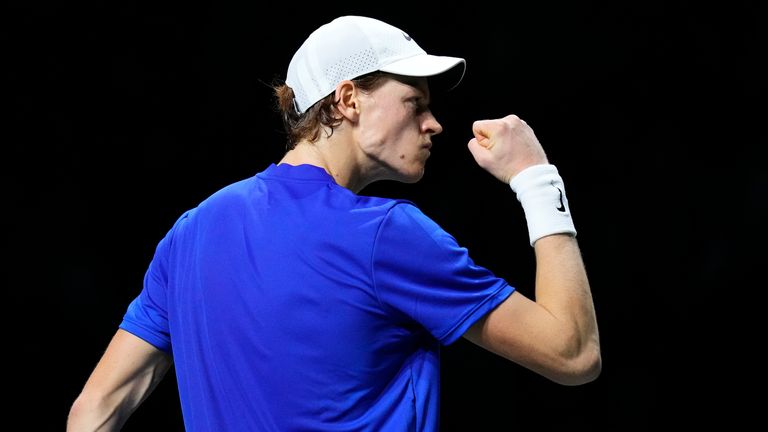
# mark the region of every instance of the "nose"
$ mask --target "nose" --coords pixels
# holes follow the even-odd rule
[[[422,129],[423,133],[432,135],[436,135],[442,132],[443,128],[441,124],[437,120],[430,110],[425,113],[425,117],[422,123]]]

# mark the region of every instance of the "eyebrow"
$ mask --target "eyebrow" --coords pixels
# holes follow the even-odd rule
[[[402,100],[408,100],[412,98],[417,98],[421,103],[422,101],[428,105],[431,103],[431,98],[426,96],[429,92],[429,85],[428,81],[424,81],[423,82],[421,78],[395,75],[394,79],[412,88],[415,95],[411,96],[407,96]],[[421,87],[422,81],[426,89],[426,90]]]
[[[409,100],[414,100],[418,103],[423,104],[428,106],[430,104],[431,100],[427,97],[422,94],[415,94],[417,95],[413,95],[405,97],[404,100],[408,101]]]

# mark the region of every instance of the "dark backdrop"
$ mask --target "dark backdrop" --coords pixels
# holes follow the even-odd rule
[[[643,429],[670,424],[736,423],[754,411],[734,385],[751,385],[752,347],[759,340],[743,337],[746,326],[736,325],[765,283],[748,275],[763,263],[760,223],[765,219],[766,175],[757,150],[765,141],[762,108],[765,104],[765,8],[752,1],[705,6],[695,2],[506,2],[470,2],[462,5],[325,3],[310,7],[284,2],[126,2],[104,5],[10,2],[3,21],[7,113],[5,173],[11,203],[3,205],[7,223],[3,272],[8,318],[6,351],[13,404],[10,413],[38,430],[63,430],[69,408],[113,334],[129,302],[137,295],[154,247],[180,214],[226,184],[255,174],[282,157],[284,144],[280,121],[273,108],[269,84],[283,76],[293,52],[313,29],[340,14],[370,14],[406,30],[426,51],[465,57],[469,65],[462,86],[433,102],[433,111],[446,129],[437,139],[422,182],[411,186],[387,182],[370,185],[362,194],[410,198],[469,249],[475,261],[493,270],[528,295],[533,295],[534,263],[523,216],[512,191],[476,166],[466,147],[473,120],[517,114],[531,125],[564,178],[594,294],[602,342],[604,369],[598,381],[579,387],[562,387],[461,340],[443,351],[442,430]],[[183,430],[173,372],[127,423],[125,430]]]

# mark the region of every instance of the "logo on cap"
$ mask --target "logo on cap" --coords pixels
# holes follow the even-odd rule
[[[408,41],[411,41],[412,39],[409,35],[404,32],[402,32],[403,37]]]

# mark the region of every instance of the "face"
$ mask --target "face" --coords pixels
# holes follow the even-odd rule
[[[429,91],[426,78],[412,78],[398,77],[398,79],[387,79],[385,83],[375,90],[366,94],[361,94],[359,99],[360,107],[359,122],[357,130],[357,142],[367,158],[376,179],[386,179],[412,183],[422,178],[432,143],[432,136],[440,133],[442,128],[429,109]]]

